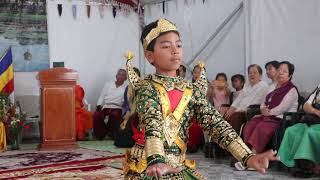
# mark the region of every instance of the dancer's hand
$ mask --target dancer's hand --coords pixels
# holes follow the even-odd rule
[[[247,166],[250,168],[254,168],[255,169],[259,172],[261,173],[265,173],[269,166],[269,161],[276,161],[280,160],[279,156],[275,155],[277,154],[277,152],[272,150],[269,150],[263,153],[260,153],[256,155],[250,157],[247,162]]]
[[[158,164],[154,164],[148,167],[146,171],[146,174],[149,176],[157,177],[161,177],[162,175],[174,173],[178,173],[182,170],[179,168],[174,168],[166,164],[162,163],[156,163]]]

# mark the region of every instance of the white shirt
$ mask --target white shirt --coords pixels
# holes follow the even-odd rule
[[[306,103],[310,104],[311,106],[313,101],[315,98],[315,103],[320,103],[320,93],[318,93],[317,97],[315,97],[318,90],[320,90],[320,84],[319,84],[316,90],[311,94]]]
[[[126,87],[125,83],[118,87],[117,88],[115,82],[109,82],[111,83],[106,83],[102,91],[98,100],[97,105],[103,105],[103,108],[118,108],[122,109],[123,108],[124,100],[124,92]]]
[[[270,90],[270,92],[274,90],[275,88],[276,90],[277,82],[276,81],[274,82],[269,83],[269,88],[268,93]]]
[[[239,98],[239,96],[243,91],[243,89],[242,89],[238,91],[235,91],[233,95],[234,95],[234,99],[236,99],[238,96]]]
[[[241,90],[237,91],[233,91],[233,98],[232,96],[233,100],[234,101],[238,98],[236,97],[240,97],[239,96],[243,90],[242,88]]]
[[[232,104],[231,106],[236,108],[236,111],[246,111],[248,106],[250,105],[257,104],[262,104],[264,101],[264,99],[268,90],[268,86],[266,82],[262,81],[261,81],[256,84],[252,86],[251,84],[246,84],[242,91]]]
[[[298,107],[298,93],[296,89],[297,88],[292,88],[283,98],[279,105],[275,107],[270,110],[270,114],[276,116],[280,118],[284,118],[283,117],[284,112],[296,112]],[[263,103],[260,108],[266,107],[265,103]],[[267,94],[268,94],[274,90],[272,90],[270,89]]]

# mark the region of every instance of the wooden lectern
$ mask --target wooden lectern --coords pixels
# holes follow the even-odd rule
[[[40,137],[42,142],[39,146],[39,150],[57,150],[74,149],[78,147],[76,140],[75,109],[75,89],[76,81],[78,77],[78,73],[75,70],[58,67],[59,68],[52,68],[48,70],[44,70],[39,72],[37,77],[40,82],[40,101],[41,105],[40,116]]]

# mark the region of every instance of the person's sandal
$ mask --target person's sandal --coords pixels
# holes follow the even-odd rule
[[[238,171],[242,171],[246,170],[251,171],[255,171],[255,169],[254,168],[250,168],[243,166],[241,162],[236,162],[234,165],[234,166]]]
[[[246,167],[243,166],[241,162],[236,162],[234,165],[234,166],[238,171],[242,171],[246,170]]]

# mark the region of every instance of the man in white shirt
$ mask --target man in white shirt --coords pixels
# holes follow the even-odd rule
[[[124,99],[124,93],[126,85],[124,83],[127,78],[127,74],[125,69],[119,69],[116,75],[116,81],[114,82],[106,83],[101,93],[97,103],[97,108],[94,114],[94,122],[93,126],[94,132],[96,139],[101,140],[107,135],[113,139],[115,136],[118,128],[120,124]],[[107,124],[104,123],[105,119],[107,119]]]
[[[260,66],[255,64],[253,64],[248,67],[248,70],[249,84],[246,84],[243,90],[235,100],[232,104],[228,111],[225,113],[225,117],[227,120],[235,130],[239,133],[242,122],[243,124],[246,120],[245,116],[246,118],[245,112],[246,114],[247,109],[250,105],[259,104],[259,105],[263,103],[265,97],[268,90],[268,86],[266,82],[262,81],[262,70]]]

